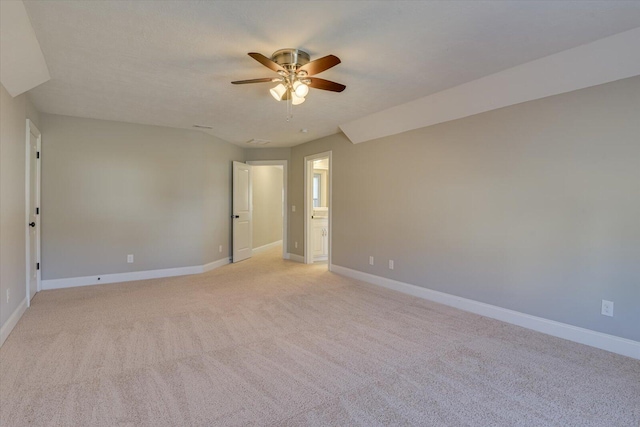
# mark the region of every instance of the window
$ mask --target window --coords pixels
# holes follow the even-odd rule
[[[322,202],[321,197],[321,186],[322,180],[321,182],[322,176],[318,173],[314,173],[313,178],[313,207],[320,207]]]

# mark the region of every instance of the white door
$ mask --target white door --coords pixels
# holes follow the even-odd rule
[[[252,253],[252,198],[251,175],[251,166],[244,163],[233,161],[233,212],[232,217],[233,249],[232,261],[235,263],[251,257]]]
[[[39,289],[40,273],[39,269],[40,255],[40,222],[39,218],[40,188],[40,133],[36,127],[29,121],[27,121],[27,183],[26,183],[28,195],[26,208],[27,212],[27,282],[29,303]]]

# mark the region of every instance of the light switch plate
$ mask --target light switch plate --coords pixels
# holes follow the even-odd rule
[[[614,304],[612,301],[602,300],[602,303],[601,314],[607,316],[613,317]]]

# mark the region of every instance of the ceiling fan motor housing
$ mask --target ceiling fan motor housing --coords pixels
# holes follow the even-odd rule
[[[290,71],[293,71],[298,68],[310,62],[310,56],[307,52],[297,49],[293,49],[290,48],[286,49],[282,49],[278,50],[272,54],[271,59],[273,61]]]

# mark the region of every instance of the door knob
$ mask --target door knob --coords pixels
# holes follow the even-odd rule
[[[28,224],[30,227],[35,227],[36,225],[36,223],[34,222],[32,222]]]
[[[237,215],[233,215],[230,217],[234,218],[238,218],[241,216]]]

